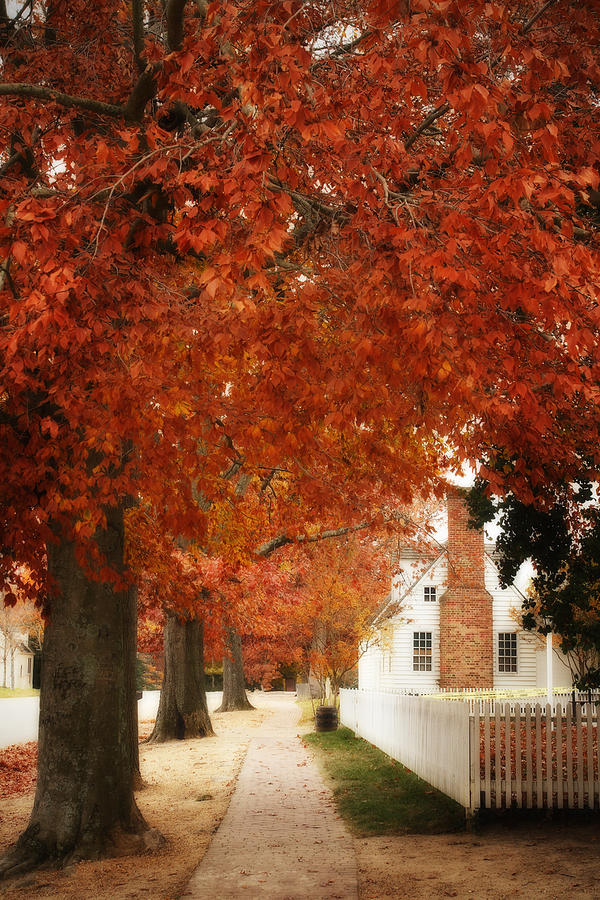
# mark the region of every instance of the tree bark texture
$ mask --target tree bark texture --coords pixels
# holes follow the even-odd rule
[[[7,857],[0,861],[0,875],[13,874],[48,860],[60,862],[140,850],[160,843],[160,836],[147,826],[135,802],[133,792],[131,696],[132,636],[135,630],[133,592],[117,589],[111,583],[92,580],[79,562],[74,543],[60,538],[47,548],[50,583],[50,616],[44,640],[44,676],[41,688],[38,752],[38,778],[33,810],[28,827]],[[117,573],[123,573],[124,530],[122,508],[106,510],[107,526],[94,537],[110,568]]]
[[[223,692],[222,703],[216,712],[222,712],[253,709],[252,705],[249,701],[246,694],[241,640],[241,636],[235,628],[229,626],[226,630],[226,642],[230,655],[226,655],[223,659]]]
[[[203,623],[196,617],[180,621],[176,615],[169,615],[164,629],[164,674],[156,722],[149,741],[153,742],[209,736],[213,734],[207,703],[204,680]]]
[[[137,653],[137,603],[138,595],[137,586],[132,585],[127,592],[127,602],[123,604],[123,627],[125,678],[127,706],[126,710],[129,750],[134,790],[140,789],[143,784],[140,769],[136,673]]]

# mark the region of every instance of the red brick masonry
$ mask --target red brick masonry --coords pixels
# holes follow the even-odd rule
[[[484,533],[467,527],[469,516],[462,491],[455,489],[447,496],[448,516],[448,588],[440,599],[440,685],[444,688],[459,688],[470,687],[493,688],[493,661],[492,596],[485,590],[484,575]]]

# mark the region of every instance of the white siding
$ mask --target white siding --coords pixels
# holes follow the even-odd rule
[[[523,687],[530,688],[539,686],[537,677],[539,652],[544,647],[535,636],[524,631],[518,627],[517,616],[522,604],[522,596],[519,591],[511,587],[504,589],[500,587],[497,569],[492,560],[486,556],[485,563],[485,585],[493,600],[493,651],[494,687],[498,689],[517,689]],[[517,632],[517,672],[499,672],[498,657],[499,633]]]
[[[362,689],[367,690],[379,690],[379,676],[381,665],[381,648],[377,645],[372,645],[359,657],[358,668],[358,682]]]
[[[447,563],[445,556],[433,563],[420,561],[407,563],[404,572],[400,572],[392,587],[392,602],[401,602],[401,607],[397,614],[383,624],[383,628],[391,631],[390,645],[392,649],[390,672],[385,648],[372,653],[367,660],[364,656],[359,665],[359,687],[363,690],[384,690],[437,688],[439,680],[439,598],[445,590],[447,574]],[[432,632],[432,671],[413,671],[413,635],[415,631]],[[437,587],[437,598],[435,602],[424,601],[424,585]],[[402,599],[407,584],[423,573],[424,574],[410,592]]]
[[[27,638],[26,633],[14,633],[13,638],[13,644],[9,644],[8,649],[5,651],[6,640],[5,635],[0,632],[0,685],[13,689],[30,689],[32,684],[33,660],[33,653],[24,651],[21,646],[26,644]]]
[[[571,687],[573,679],[566,658],[558,649],[554,649],[552,655],[552,680],[554,688],[560,688]],[[546,652],[540,652],[536,656],[537,664],[537,677],[538,687],[547,687]],[[540,645],[544,642],[543,645],[545,650],[545,638],[541,638]]]
[[[446,589],[447,575],[447,559],[444,552],[435,562],[425,559],[405,560],[392,586],[391,603],[400,603],[400,609],[389,618],[382,621],[382,628],[388,632],[381,646],[373,645],[359,661],[359,689],[379,691],[434,689],[439,685],[440,599]],[[494,687],[498,689],[542,688],[546,685],[545,644],[537,636],[519,629],[516,616],[522,605],[522,594],[512,586],[505,590],[500,587],[497,569],[492,559],[486,554],[485,563],[485,585],[492,598]],[[517,673],[499,673],[498,668],[498,634],[505,632],[517,632]],[[432,633],[432,671],[413,671],[413,635],[415,631],[428,631]],[[554,674],[554,687],[567,687],[570,683],[570,676],[567,668],[555,653]],[[436,586],[438,599],[434,602],[424,600],[424,586]]]

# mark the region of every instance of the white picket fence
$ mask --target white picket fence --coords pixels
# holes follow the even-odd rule
[[[496,703],[494,708],[482,709],[476,707],[471,718],[471,733],[472,757],[480,762],[473,765],[472,806],[476,807],[477,798],[486,809],[499,807],[594,809],[600,808],[600,785],[598,769],[598,714],[593,703],[577,704],[574,712],[571,704],[524,705]]]
[[[463,698],[463,702],[449,702],[431,697],[343,689],[340,694],[340,719],[342,723],[471,811],[486,807],[599,809],[600,805],[600,780],[598,762],[598,702],[582,694],[575,710],[565,697],[543,706],[514,698],[508,701]]]
[[[340,690],[340,721],[361,737],[373,744],[464,806],[470,808],[471,802],[470,783],[469,709],[465,703],[445,703],[424,697],[356,690]]]

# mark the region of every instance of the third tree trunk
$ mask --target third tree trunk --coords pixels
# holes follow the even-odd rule
[[[246,695],[241,640],[239,632],[234,627],[227,627],[226,632],[227,645],[230,655],[226,655],[223,660],[223,696],[221,705],[217,711],[222,712],[253,709]]]

